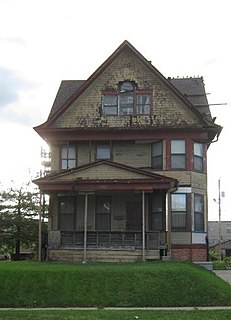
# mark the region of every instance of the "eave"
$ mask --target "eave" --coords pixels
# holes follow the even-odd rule
[[[164,127],[156,126],[129,128],[44,128],[40,127],[35,129],[40,136],[47,142],[58,141],[102,141],[119,140],[123,141],[130,140],[140,140],[163,139],[171,138],[177,135],[187,134],[187,137],[191,137],[194,138],[201,135],[203,140],[207,141],[209,144],[215,137],[215,136],[220,134],[222,127],[215,125],[199,127]]]

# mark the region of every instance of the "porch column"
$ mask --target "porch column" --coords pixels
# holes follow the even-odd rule
[[[145,193],[146,192],[142,191],[142,259],[144,263],[146,261],[145,252]]]
[[[83,247],[84,251],[83,263],[87,263],[87,221],[88,205],[88,194],[86,191],[85,196],[85,202],[84,219],[84,249]]]

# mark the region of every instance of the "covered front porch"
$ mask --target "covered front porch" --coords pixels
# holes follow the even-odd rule
[[[81,261],[85,263],[89,261],[145,261],[149,259],[158,259],[167,253],[167,227],[166,196],[168,192],[176,189],[177,185],[176,180],[141,170],[105,161],[94,164],[94,172],[91,172],[91,179],[85,177],[84,170],[76,169],[41,179],[37,181],[42,191],[50,195],[49,243],[49,259],[57,261]],[[92,170],[93,163],[87,167]],[[107,172],[106,180],[103,172]],[[107,177],[110,170],[110,178]],[[101,172],[101,176],[96,172]]]

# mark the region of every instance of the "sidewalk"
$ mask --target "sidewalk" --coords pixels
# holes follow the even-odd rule
[[[231,286],[231,270],[213,270],[214,273],[225,281],[229,283]]]

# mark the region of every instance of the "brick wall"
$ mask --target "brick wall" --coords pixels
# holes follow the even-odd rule
[[[190,244],[186,245],[176,244],[171,246],[171,258],[172,260],[181,261],[207,261],[207,246],[203,244]]]

